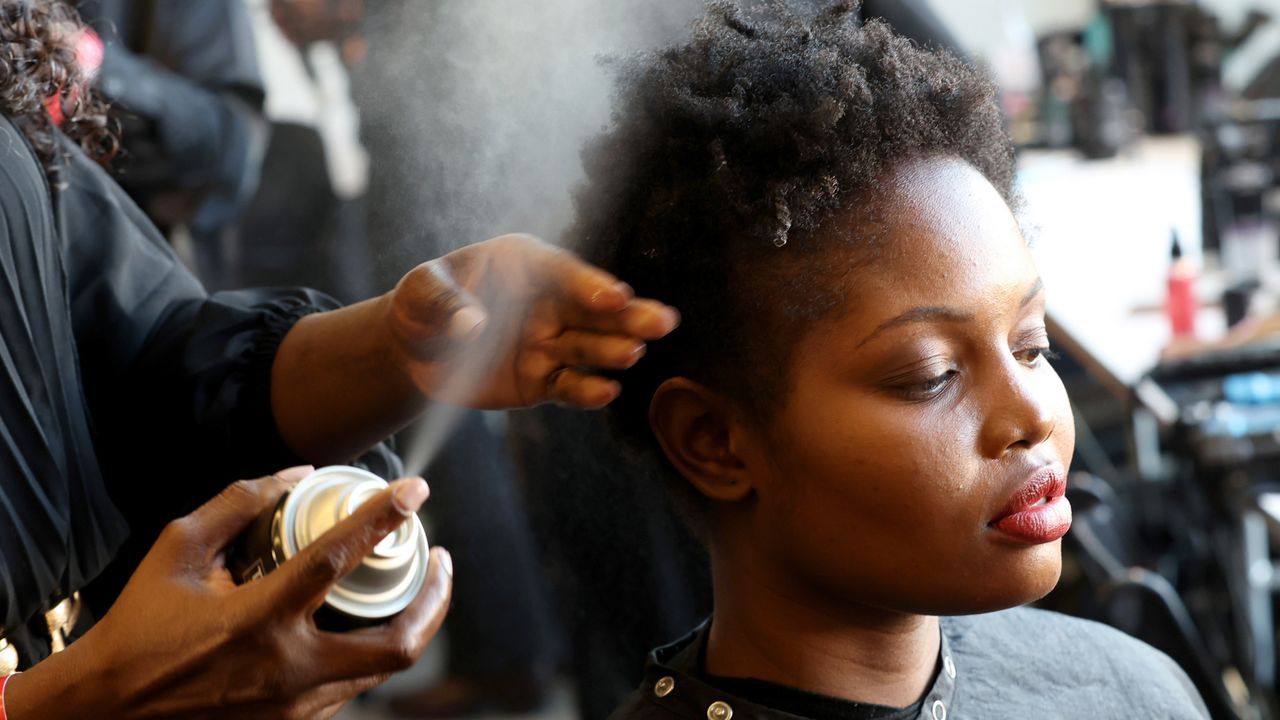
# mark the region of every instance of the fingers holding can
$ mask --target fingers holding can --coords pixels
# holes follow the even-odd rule
[[[409,606],[392,620],[383,625],[338,633],[321,632],[320,651],[331,660],[325,667],[322,682],[335,681],[344,678],[395,673],[411,667],[438,632],[449,609],[453,584],[452,556],[444,548],[436,547],[431,550],[427,581]]]

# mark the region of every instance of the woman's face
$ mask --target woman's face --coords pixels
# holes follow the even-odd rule
[[[794,349],[790,391],[752,446],[755,500],[747,514],[753,554],[770,560],[790,589],[808,588],[825,602],[851,602],[886,610],[931,614],[957,614],[995,610],[1038,599],[1054,587],[1060,571],[1060,540],[1071,520],[1062,489],[1074,444],[1072,415],[1062,382],[1043,354],[1047,345],[1044,294],[1026,244],[1006,203],[980,173],[958,159],[909,162],[884,178],[880,251],[854,272],[844,305],[811,329]],[[857,233],[851,222],[830,231]]]

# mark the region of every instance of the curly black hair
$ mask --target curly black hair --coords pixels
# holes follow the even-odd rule
[[[83,26],[75,10],[61,0],[0,0],[0,111],[20,128],[41,160],[52,187],[59,188],[59,128],[55,127],[45,104],[51,98],[60,103],[63,117],[60,131],[79,145],[88,155],[104,165],[117,152],[118,144],[113,121],[109,118],[107,105],[92,89],[85,73],[76,60],[75,40]]]
[[[622,61],[614,125],[583,152],[588,181],[575,195],[577,221],[567,239],[582,255],[630,282],[639,294],[659,298],[683,311],[683,327],[651,347],[648,356],[623,376],[625,392],[611,407],[624,435],[653,446],[647,416],[652,392],[666,378],[685,375],[728,395],[759,419],[766,419],[786,392],[790,348],[805,329],[839,304],[842,292],[832,273],[848,273],[848,262],[833,263],[829,249],[872,244],[873,237],[836,238],[823,227],[838,212],[872,212],[871,194],[884,170],[904,160],[938,156],[959,157],[973,166],[1014,206],[1014,156],[990,81],[960,58],[921,47],[875,20],[859,25],[856,2],[838,2],[809,17],[777,0],[748,11],[729,1],[711,2],[688,43]]]

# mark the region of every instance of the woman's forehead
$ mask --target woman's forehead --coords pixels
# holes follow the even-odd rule
[[[942,159],[907,162],[887,172],[876,193],[872,212],[848,213],[828,230],[847,237],[874,235],[864,252],[839,253],[830,261],[848,266],[848,273],[828,272],[828,278],[845,277],[844,326],[852,319],[872,327],[914,307],[949,307],[972,313],[1017,306],[1039,277],[1014,215],[999,192],[976,170],[961,160]]]

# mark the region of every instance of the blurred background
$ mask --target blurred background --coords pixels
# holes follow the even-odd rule
[[[1070,492],[1076,511],[1062,583],[1044,605],[1114,625],[1170,653],[1194,680],[1216,718],[1277,718],[1276,559],[1280,526],[1280,0],[1119,1],[1081,0],[866,0],[861,11],[918,40],[962,54],[997,79],[1010,133],[1019,147],[1020,214],[1048,287],[1050,330],[1077,417],[1079,439]],[[126,146],[116,175],[210,288],[303,284],[352,302],[386,291],[411,267],[464,244],[518,229],[556,241],[572,218],[571,190],[582,177],[578,150],[610,120],[610,58],[679,40],[703,6],[696,0],[81,0],[75,3],[103,40],[97,85],[114,103]],[[606,439],[597,417],[546,408],[524,412],[459,414],[439,452],[414,452],[423,440],[413,428],[399,438],[402,452],[432,483],[427,534],[455,553],[458,589],[444,635],[421,665],[343,711],[342,717],[603,717],[637,684],[646,651],[681,635],[709,612],[705,561],[681,526],[666,513],[656,484],[623,458],[600,457]],[[821,0],[788,0],[804,10],[822,6]]]

